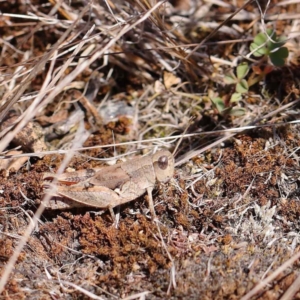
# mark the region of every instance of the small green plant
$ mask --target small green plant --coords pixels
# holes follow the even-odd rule
[[[287,39],[283,36],[278,37],[273,29],[267,29],[265,33],[263,32],[256,35],[250,46],[251,53],[256,57],[264,57],[259,61],[250,67],[245,61],[236,67],[236,72],[232,71],[225,75],[224,80],[225,83],[231,85],[235,85],[235,90],[229,99],[224,100],[223,98],[213,95],[210,98],[220,114],[225,115],[240,116],[245,114],[246,110],[234,104],[239,102],[242,99],[243,95],[248,93],[250,87],[260,81],[269,73],[274,69],[274,66],[279,67],[283,66],[285,64],[285,60],[289,54],[287,47],[283,47]],[[269,57],[272,65],[265,62]],[[248,76],[247,76],[251,68],[253,72]]]
[[[232,94],[230,101],[231,103],[240,101],[242,98],[242,94],[247,93],[249,88],[249,84],[245,78],[247,75],[250,69],[248,63],[244,62],[244,63],[239,64],[236,69],[236,74],[233,73],[235,72],[231,72],[225,76],[224,80],[226,84],[235,84],[235,93]]]
[[[236,117],[245,115],[246,110],[244,108],[236,106],[232,106],[226,107],[224,102],[222,98],[218,97],[213,97],[215,98],[211,98],[211,100],[221,115],[227,115],[234,116]]]
[[[253,41],[250,46],[250,50],[255,57],[263,57],[261,56],[269,57],[273,65],[279,67],[285,65],[285,59],[288,57],[289,53],[287,48],[282,46],[286,43],[286,39],[283,35],[278,37],[273,29],[267,29],[265,33],[263,32],[256,35]]]
[[[246,111],[244,108],[237,106],[233,106],[232,103],[228,103],[226,104],[224,100],[220,97],[212,95],[211,95],[210,99],[220,114],[224,116],[226,115],[235,116],[240,116],[244,115]]]

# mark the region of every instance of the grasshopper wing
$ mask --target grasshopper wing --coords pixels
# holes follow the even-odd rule
[[[100,208],[111,208],[121,204],[122,203],[126,202],[126,200],[119,196],[117,193],[106,187],[100,186],[94,186],[86,188],[80,186],[75,185],[71,186],[59,186],[56,192],[58,195],[88,206]]]
[[[120,188],[123,184],[127,182],[131,179],[129,175],[121,168],[121,164],[116,164],[118,165],[109,166],[99,170],[96,173],[93,177],[84,182],[81,183],[85,186],[87,181],[90,185],[106,187],[112,190],[114,190]]]

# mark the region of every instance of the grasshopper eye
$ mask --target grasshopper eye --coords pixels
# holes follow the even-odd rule
[[[166,182],[170,180],[173,176],[174,172],[174,159],[172,155],[169,151],[165,150],[163,150],[156,152],[152,157],[152,161],[156,178],[159,182]]]
[[[168,166],[168,157],[164,155],[165,156],[160,156],[158,160],[158,167],[163,170],[165,170]]]

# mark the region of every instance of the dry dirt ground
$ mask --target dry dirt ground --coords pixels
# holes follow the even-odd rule
[[[300,3],[296,1],[161,1],[96,1],[20,0],[0,2],[0,71],[1,168],[0,187],[0,249],[1,299],[300,299],[299,285],[300,221],[300,169],[299,165],[300,125],[293,123],[299,115],[299,23]],[[61,210],[44,209],[41,215],[36,215],[44,198],[43,177],[44,172],[56,173],[63,164],[67,171],[91,169],[108,165],[103,160],[125,154],[129,156],[147,154],[155,148],[166,148],[173,151],[180,135],[188,128],[175,155],[176,166],[173,178],[168,183],[157,184],[153,192],[157,221],[152,221],[146,194],[114,209],[119,223],[115,227],[108,211],[89,207],[73,208]],[[252,39],[266,28],[275,28],[278,35],[286,35],[289,54],[282,66],[273,66],[268,58],[247,57]],[[245,79],[260,78],[235,102],[229,101],[236,87],[225,82],[225,75],[245,59],[251,67]],[[211,100],[219,96],[224,106],[223,111]],[[254,126],[238,131],[239,126]]]

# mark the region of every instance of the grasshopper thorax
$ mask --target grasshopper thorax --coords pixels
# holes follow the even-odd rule
[[[160,182],[166,182],[170,180],[173,176],[174,172],[174,160],[173,156],[169,151],[165,150],[163,150],[156,152],[152,157],[152,161],[156,177],[156,179]]]

